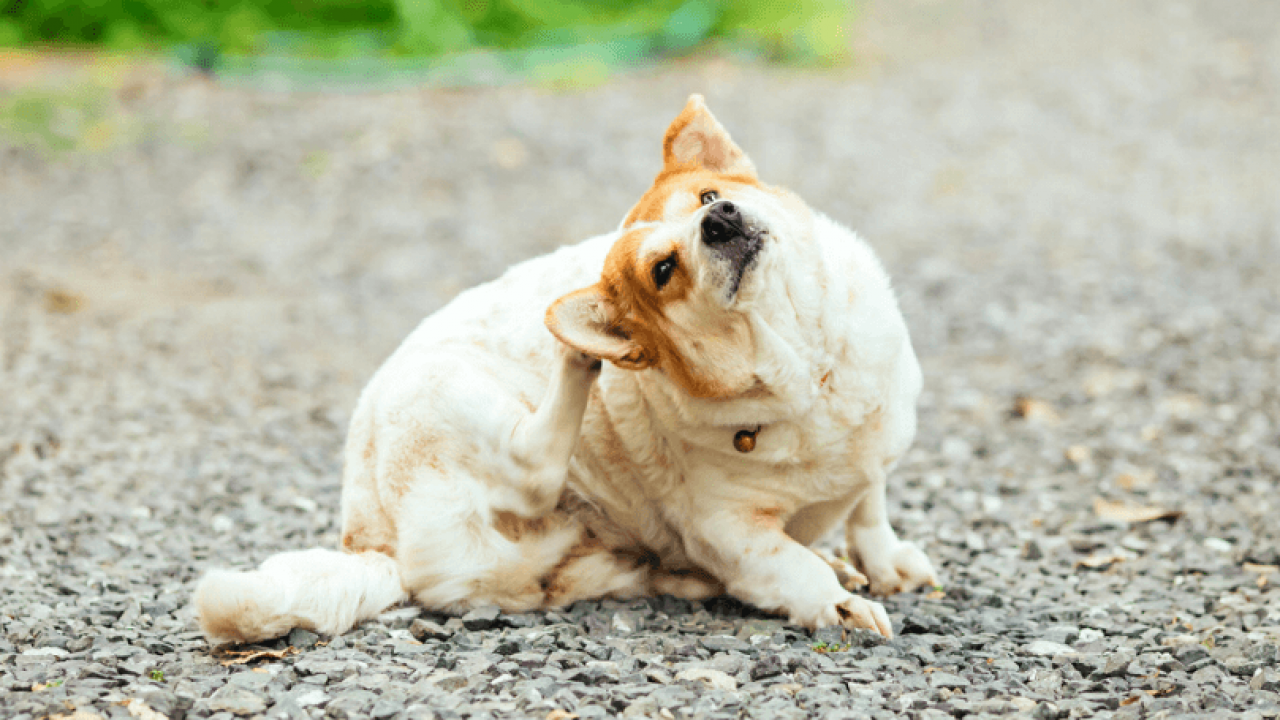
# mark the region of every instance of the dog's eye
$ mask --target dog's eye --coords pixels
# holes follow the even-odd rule
[[[674,271],[677,265],[675,253],[656,263],[653,267],[652,272],[653,277],[656,287],[660,290],[669,282]]]
[[[713,190],[706,190],[701,193],[700,200],[702,205],[708,205],[719,199],[719,193]]]

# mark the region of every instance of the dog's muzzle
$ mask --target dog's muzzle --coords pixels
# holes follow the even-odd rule
[[[727,289],[731,298],[736,295],[745,272],[753,263],[760,250],[762,232],[746,219],[740,209],[730,201],[722,200],[710,206],[701,223],[702,240],[717,257],[728,265],[730,283]]]

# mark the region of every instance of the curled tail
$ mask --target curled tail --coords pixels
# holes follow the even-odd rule
[[[210,570],[197,586],[194,600],[201,627],[211,643],[253,642],[280,636],[297,627],[332,635],[341,634],[360,621],[375,616],[387,608],[407,599],[396,561],[387,555],[373,551],[351,554],[324,549],[285,552],[270,557],[256,570],[245,572]]]

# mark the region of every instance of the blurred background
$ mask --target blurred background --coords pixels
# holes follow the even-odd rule
[[[273,71],[294,82],[307,79],[317,83],[388,81],[490,83],[532,78],[574,83],[595,82],[612,69],[713,45],[736,53],[794,62],[838,62],[846,57],[845,26],[852,8],[847,0],[805,0],[793,3],[713,0],[372,0],[146,0],[71,3],[55,0],[6,0],[0,8],[0,46],[79,47],[117,53],[164,52],[188,66],[230,77]]]

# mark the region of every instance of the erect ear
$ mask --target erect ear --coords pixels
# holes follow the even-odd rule
[[[561,341],[583,354],[609,361],[625,369],[636,370],[647,368],[656,362],[656,357],[617,325],[617,311],[596,285],[573,292],[558,299],[548,308],[545,318],[546,327]]]
[[[664,138],[664,164],[667,169],[695,166],[723,174],[736,174],[756,176],[754,164],[736,144],[708,109],[701,94],[692,94],[685,107],[669,127]]]

